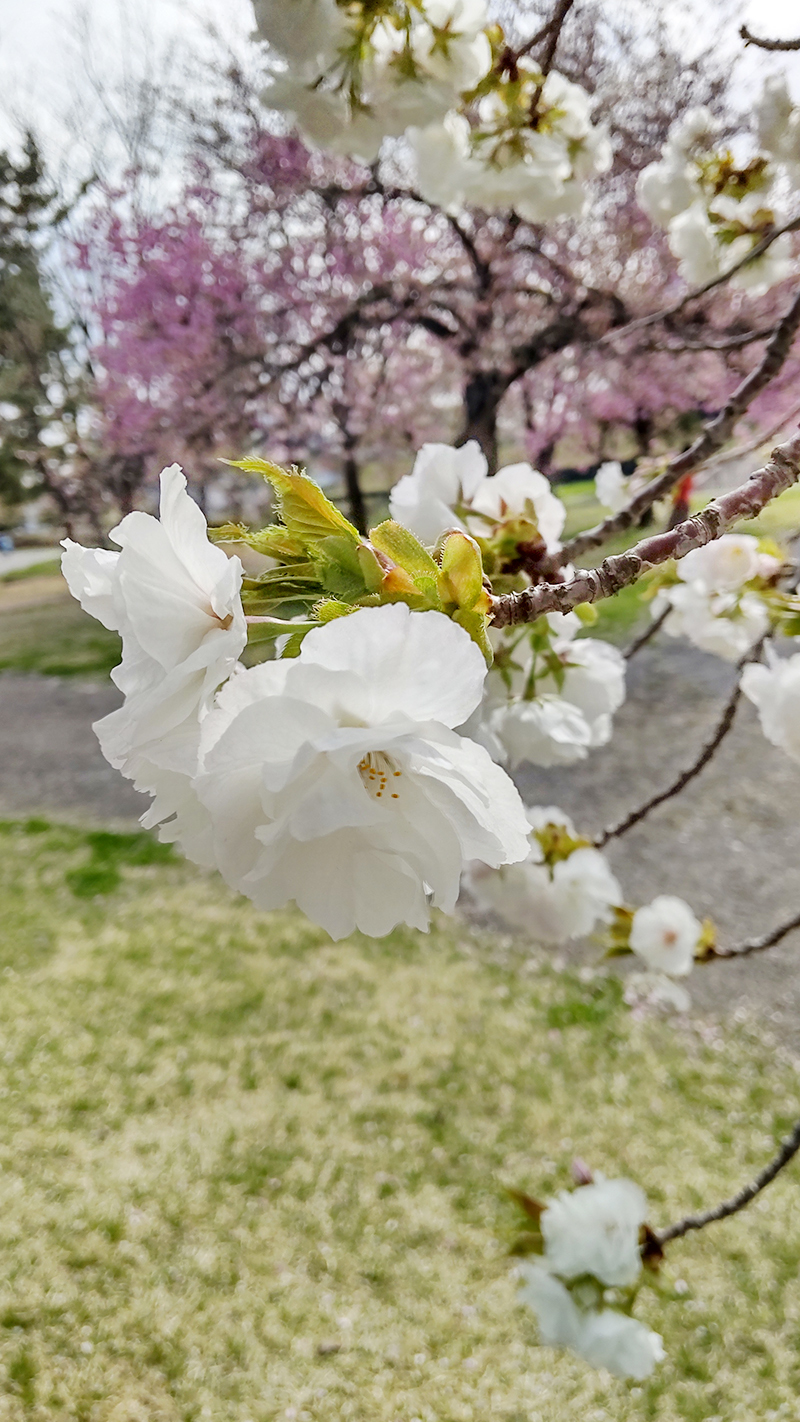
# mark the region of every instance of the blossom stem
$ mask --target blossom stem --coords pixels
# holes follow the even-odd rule
[[[629,660],[639,652],[657,633],[663,625],[672,608],[668,604],[657,617],[651,620],[646,628],[631,644],[623,654],[625,660]]]
[[[765,935],[729,949],[716,948],[710,956],[709,961],[719,958],[736,958],[744,956],[770,948],[779,942],[791,932],[800,927],[800,911],[789,920]]]
[[[706,460],[729,440],[738,421],[753,401],[778,373],[787,359],[800,323],[800,291],[788,310],[776,326],[760,363],[735,389],[718,415],[706,425],[701,433],[689,448],[671,459],[663,473],[648,483],[626,506],[597,525],[577,535],[565,544],[561,552],[562,562],[569,562],[606,542],[610,537],[638,524],[645,513],[679,481],[702,466]]]
[[[672,559],[678,559],[720,537],[728,527],[740,520],[754,518],[769,502],[794,484],[800,476],[800,438],[800,434],[773,450],[770,460],[741,486],[711,502],[705,509],[671,529],[643,540],[628,551],[606,558],[597,568],[579,569],[573,578],[561,584],[542,584],[492,599],[491,625],[502,627],[533,621],[542,614],[553,611],[567,612],[584,603],[593,603],[613,595],[636,581],[651,568]],[[797,320],[800,324],[800,296],[797,301]]]
[[[603,848],[610,840],[621,836],[640,822],[654,809],[680,793],[708,764],[731,729],[742,693],[739,675],[713,734],[703,747],[695,761],[688,767],[665,789],[655,795],[615,825],[606,828],[594,841],[596,848]],[[762,646],[761,641],[758,645],[759,654]]]
[[[739,33],[746,45],[754,45],[764,50],[776,52],[800,51],[800,38],[792,40],[784,39],[769,39],[757,37],[750,32],[747,25],[743,24],[740,28]]]
[[[670,306],[610,329],[599,338],[598,344],[604,345],[624,336],[668,320],[682,311],[687,305],[727,282],[740,270],[763,254],[779,236],[796,231],[800,228],[800,216],[796,216],[780,226],[770,229],[747,254],[723,273],[688,292],[678,301]]]
[[[659,1232],[654,1236],[661,1246],[692,1231],[701,1229],[709,1224],[736,1214],[745,1207],[769,1184],[800,1150],[800,1121],[798,1121],[791,1133],[782,1143],[776,1155],[754,1180],[743,1187],[736,1195],[703,1213],[689,1216]]]

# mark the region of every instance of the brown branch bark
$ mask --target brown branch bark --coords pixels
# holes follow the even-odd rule
[[[689,304],[729,281],[731,277],[766,251],[778,237],[800,229],[800,215],[767,233],[745,256],[723,273],[699,287],[692,289],[673,305],[614,328],[599,338],[598,344],[605,344],[622,336],[630,334],[666,320],[679,313]]]
[[[787,359],[800,323],[800,291],[776,327],[759,364],[736,388],[719,414],[707,424],[701,434],[688,449],[672,459],[663,473],[641,490],[622,510],[567,542],[562,551],[562,561],[567,562],[603,544],[610,537],[638,524],[645,512],[660,498],[668,493],[679,480],[694,472],[729,439],[740,417],[780,370]]]
[[[633,657],[654,637],[663,625],[672,608],[667,605],[658,616],[652,620],[646,629],[633,642],[623,654],[626,661]]]
[[[606,828],[594,841],[596,848],[602,848],[613,838],[619,837],[639,823],[654,809],[680,793],[709,763],[733,726],[737,708],[742,696],[740,676],[743,665],[760,657],[765,639],[761,638],[738,664],[736,681],[713,733],[696,758],[672,783],[629,814],[615,825]]]
[[[757,37],[750,32],[746,24],[742,24],[739,33],[746,45],[754,45],[765,50],[775,52],[784,52],[800,50],[800,38],[793,40],[783,40],[779,39],[773,40]]]
[[[701,1229],[714,1222],[730,1217],[744,1208],[769,1184],[800,1150],[800,1120],[791,1133],[783,1142],[777,1154],[753,1181],[743,1187],[737,1194],[713,1208],[696,1215],[691,1215],[655,1234],[656,1241],[661,1246],[692,1231]]]
[[[634,583],[649,569],[673,558],[679,559],[721,536],[732,523],[755,517],[772,499],[790,487],[800,476],[800,437],[800,433],[791,440],[775,448],[768,463],[749,477],[745,484],[713,501],[703,510],[675,528],[643,540],[627,552],[607,558],[596,568],[578,570],[573,578],[562,584],[545,583],[493,599],[491,622],[497,627],[527,623],[550,611],[569,612],[582,603],[592,603],[614,594]]]
[[[779,942],[795,929],[800,928],[800,913],[797,913],[789,920],[762,936],[731,948],[716,948],[708,961],[712,961],[718,958],[727,959],[745,956],[768,949]]]

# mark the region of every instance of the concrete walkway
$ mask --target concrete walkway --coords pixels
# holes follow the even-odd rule
[[[0,550],[0,578],[7,573],[19,571],[42,564],[50,562],[60,557],[63,550],[59,547],[47,548],[19,549],[7,551]]]

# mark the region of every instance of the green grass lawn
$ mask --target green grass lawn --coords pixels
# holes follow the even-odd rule
[[[105,677],[120,660],[120,638],[82,611],[77,601],[61,597],[36,606],[0,609],[0,669],[63,676],[75,675]]]
[[[567,1183],[570,1160],[578,1153],[607,1174],[628,1173],[647,1190],[655,1226],[723,1196],[760,1168],[800,1107],[798,1074],[743,1024],[723,1036],[630,1017],[615,979],[558,974],[514,944],[441,921],[428,937],[404,930],[379,943],[356,936],[335,946],[296,913],[261,914],[142,835],[108,836],[34,822],[3,825],[0,837],[0,1043],[0,1416],[6,1421],[156,1422],[300,1419],[304,1422],[536,1422],[795,1418],[800,1377],[800,1218],[796,1164],[744,1215],[670,1247],[663,1299],[646,1289],[636,1311],[664,1336],[669,1361],[643,1386],[618,1383],[565,1355],[537,1347],[534,1318],[516,1304],[507,1250],[516,1222],[504,1185],[546,1195]]]

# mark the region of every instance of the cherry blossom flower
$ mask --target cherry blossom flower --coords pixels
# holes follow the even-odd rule
[[[547,864],[542,845],[534,833],[531,837],[529,854],[524,861],[493,870],[480,866],[473,867],[469,880],[470,889],[479,905],[497,912],[507,923],[538,943],[557,945],[587,935],[600,923],[610,922],[614,905],[622,902],[622,889],[599,850],[579,843],[566,857]],[[533,831],[556,825],[568,839],[576,839],[575,828],[562,811],[552,807],[529,809],[528,816]]]
[[[691,551],[678,562],[677,570],[679,578],[684,582],[700,584],[706,593],[725,593],[738,591],[741,587],[764,571],[763,556],[759,550],[758,540],[751,535],[726,534],[702,547]],[[777,566],[777,560],[770,558],[767,567]]]
[[[784,659],[778,657],[768,644],[766,651],[767,664],[749,664],[743,670],[741,680],[742,691],[757,708],[762,729],[768,740],[794,760],[800,762],[800,652]]]
[[[595,479],[595,491],[598,502],[604,507],[615,513],[625,506],[628,500],[628,485],[623,473],[621,464],[616,461],[610,461],[602,464],[598,470]]]
[[[635,1283],[641,1271],[639,1230],[646,1217],[646,1200],[643,1192],[635,1183],[623,1178],[608,1180],[598,1173],[593,1183],[571,1191],[563,1191],[548,1204],[541,1217],[541,1227],[548,1266],[563,1279],[568,1280],[588,1274],[607,1286],[626,1286]]]
[[[122,662],[110,675],[125,697],[124,705],[94,725],[105,757],[140,789],[159,796],[143,822],[151,825],[174,811],[197,767],[200,726],[221,683],[229,677],[246,642],[246,626],[239,593],[242,564],[208,542],[205,517],[186,491],[186,479],[176,464],[161,473],[160,520],[140,511],[128,514],[109,536],[122,552],[85,548],[65,538],[62,569],[70,590],[88,613],[122,636]]]
[[[402,477],[391,490],[390,511],[392,518],[401,523],[426,545],[433,546],[442,533],[453,528],[466,529],[466,524],[455,510],[468,506],[481,483],[486,480],[488,467],[486,459],[476,441],[470,441],[458,448],[436,443],[424,444],[418,453],[411,473]]]
[[[738,662],[769,629],[770,622],[768,610],[762,598],[750,591],[743,594],[708,594],[700,583],[680,583],[659,592],[653,600],[651,610],[653,617],[658,617],[667,606],[670,610],[663,628],[670,636],[684,636],[700,649],[732,662]]]
[[[695,950],[702,934],[702,926],[688,905],[680,897],[661,895],[634,913],[629,940],[631,949],[651,968],[673,977],[685,976],[693,969]]]
[[[174,833],[191,858],[191,842],[212,846],[213,857],[225,880],[263,908],[278,908],[290,900],[337,939],[357,929],[382,937],[400,922],[427,929],[430,903],[452,913],[464,864],[474,858],[496,866],[526,856],[528,824],[516,788],[482,748],[454,732],[481,697],[486,663],[466,632],[439,612],[413,612],[398,604],[356,611],[306,635],[298,658],[265,663],[237,674],[222,691],[203,728],[203,767],[195,782],[197,804],[180,817]]]

